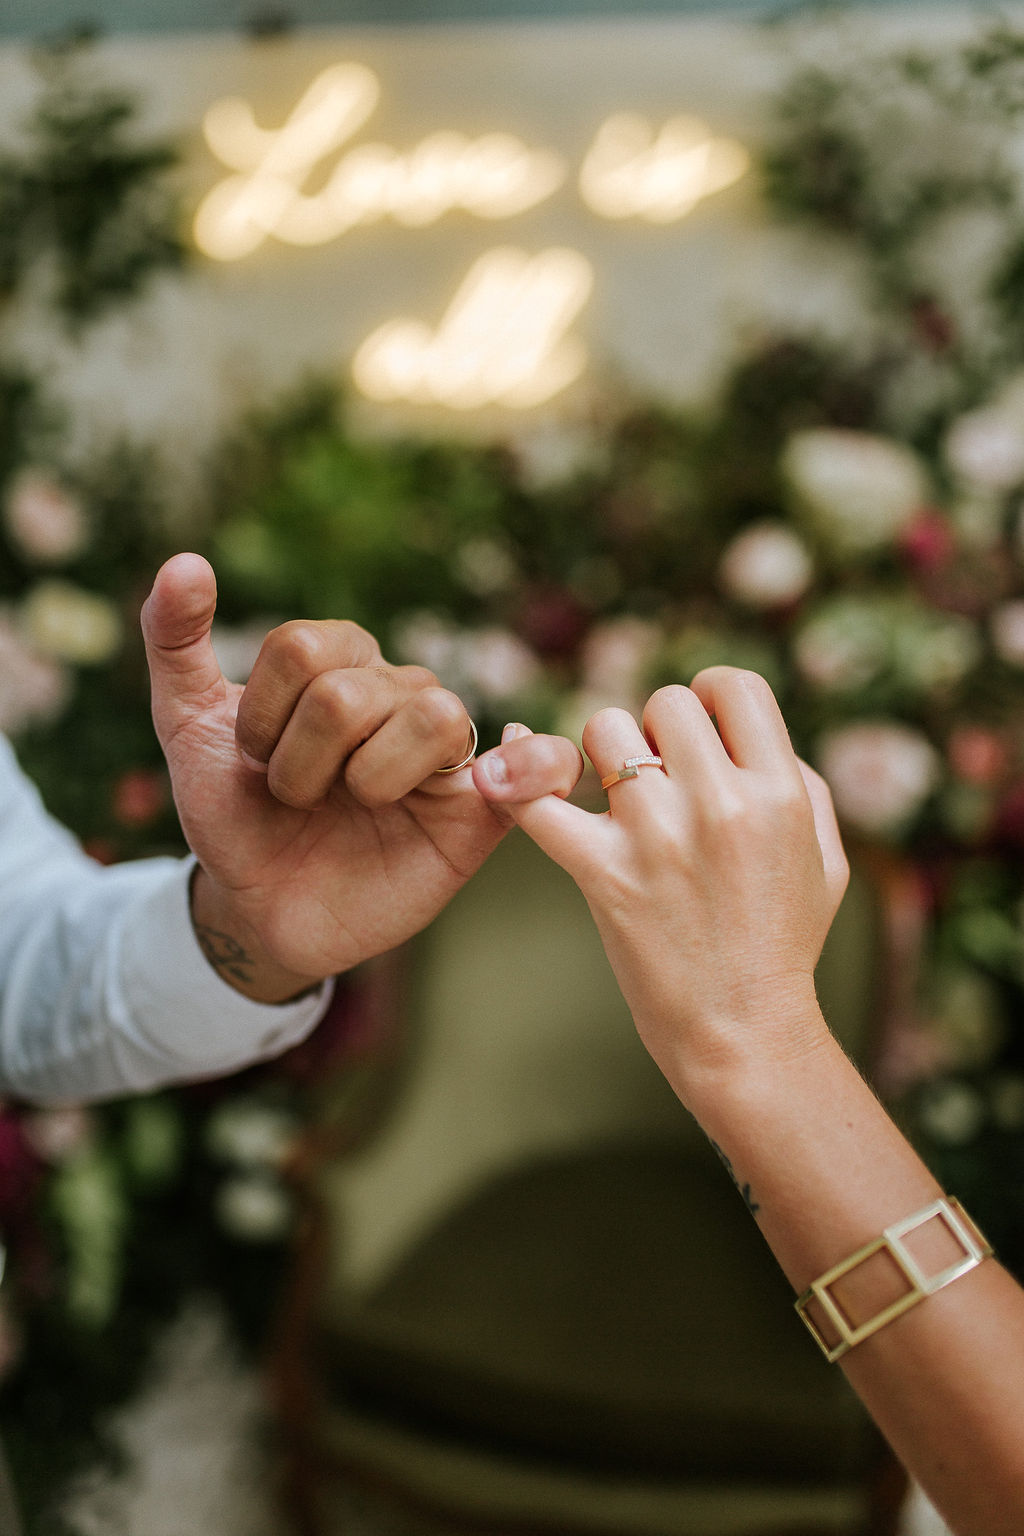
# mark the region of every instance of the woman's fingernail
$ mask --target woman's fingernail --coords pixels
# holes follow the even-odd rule
[[[507,764],[499,753],[491,752],[479,759],[476,765],[477,769],[494,788],[501,788],[508,784],[510,776]]]
[[[242,759],[246,766],[253,771],[265,776],[268,774],[268,764],[257,760],[239,747],[239,752]]]
[[[501,740],[502,744],[517,738],[528,734],[527,728],[522,724],[515,722],[511,722],[506,724],[502,732]]]

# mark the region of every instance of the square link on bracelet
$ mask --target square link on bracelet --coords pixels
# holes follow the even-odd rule
[[[928,1297],[976,1267],[994,1251],[957,1199],[943,1197],[911,1216],[889,1226],[883,1234],[820,1276],[798,1299],[794,1306],[829,1362],[837,1361],[849,1350]],[[844,1313],[830,1289],[834,1283],[881,1252],[886,1251],[907,1283],[907,1292],[859,1325]],[[926,1275],[904,1242],[906,1237],[937,1217],[962,1248],[962,1257],[932,1275]],[[838,1334],[839,1342],[831,1345],[806,1308],[815,1298]]]

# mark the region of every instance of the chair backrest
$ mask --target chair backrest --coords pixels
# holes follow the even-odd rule
[[[410,1000],[414,1020],[403,1082],[385,1122],[364,1147],[324,1170],[319,1181],[339,1234],[333,1283],[345,1290],[369,1289],[440,1216],[477,1186],[516,1163],[605,1142],[678,1142],[681,1153],[702,1136],[641,1046],[588,912],[574,882],[515,831],[417,942]],[[829,941],[818,977],[826,1015],[853,1055],[862,1052],[870,1020],[874,927],[869,894],[855,882]]]

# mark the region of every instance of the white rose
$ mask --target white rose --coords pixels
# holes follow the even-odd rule
[[[242,1102],[225,1104],[216,1111],[207,1126],[206,1141],[212,1155],[224,1161],[244,1167],[272,1167],[281,1165],[295,1137],[296,1125],[294,1117],[286,1112],[266,1105]]]
[[[70,679],[65,669],[53,661],[38,655],[27,645],[24,638],[5,615],[0,614],[0,729],[12,736],[33,721],[45,722],[58,717],[70,696]]]
[[[81,505],[51,473],[39,469],[27,469],[18,474],[11,485],[5,504],[5,521],[13,539],[27,557],[39,563],[55,563],[69,560],[81,552],[87,541],[88,531],[87,522]]]
[[[910,448],[886,438],[848,430],[817,428],[795,433],[789,440],[781,457],[781,468],[803,511],[834,547],[847,554],[868,551],[891,542],[929,497],[929,483],[923,464]]]
[[[218,1216],[224,1228],[234,1236],[253,1242],[277,1241],[287,1233],[292,1217],[292,1206],[287,1192],[282,1185],[263,1176],[252,1175],[228,1180],[219,1189],[215,1203]]]
[[[1001,660],[1012,666],[1024,667],[1024,599],[1017,599],[1004,604],[994,611],[990,618],[990,631],[994,650]]]
[[[989,403],[960,417],[951,427],[946,439],[945,454],[950,466],[961,479],[986,491],[1002,493],[1024,481],[1024,373],[1011,377]]]
[[[813,561],[805,543],[792,531],[781,523],[761,522],[742,532],[727,547],[719,564],[718,578],[723,590],[737,601],[755,609],[770,609],[784,606],[800,599],[813,579]]]
[[[595,626],[588,634],[583,645],[581,659],[582,684],[585,690],[606,696],[606,701],[632,700],[644,684],[646,670],[661,644],[662,632],[656,624],[638,617],[624,616]]]
[[[77,665],[99,665],[115,655],[122,640],[122,626],[119,613],[111,600],[62,581],[54,579],[41,582],[31,591],[22,608],[22,625],[31,643],[42,655]]]
[[[542,664],[530,647],[509,631],[493,628],[472,632],[464,637],[460,650],[460,673],[467,677],[482,699],[496,701],[512,697],[523,692],[537,682],[542,673]]]
[[[861,831],[873,836],[898,831],[918,811],[938,784],[941,772],[939,754],[919,731],[902,724],[883,720],[858,722],[831,730],[823,737],[818,750],[818,765],[831,789],[839,818]]]
[[[950,466],[961,479],[984,490],[1002,492],[1009,490],[1024,480],[1024,424],[992,407],[968,413],[955,422],[946,439],[945,454]]]
[[[925,1095],[919,1110],[919,1119],[927,1134],[940,1145],[957,1146],[966,1145],[975,1139],[983,1124],[985,1115],[984,1104],[976,1091],[962,1082],[948,1081],[932,1086]]]

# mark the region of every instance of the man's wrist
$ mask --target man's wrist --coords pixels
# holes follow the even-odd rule
[[[196,939],[208,963],[229,986],[253,1001],[266,1004],[281,1004],[293,1002],[315,990],[324,979],[297,973],[279,963],[268,952],[253,927],[239,911],[230,894],[217,884],[201,865],[197,865],[190,884],[190,916]]]

